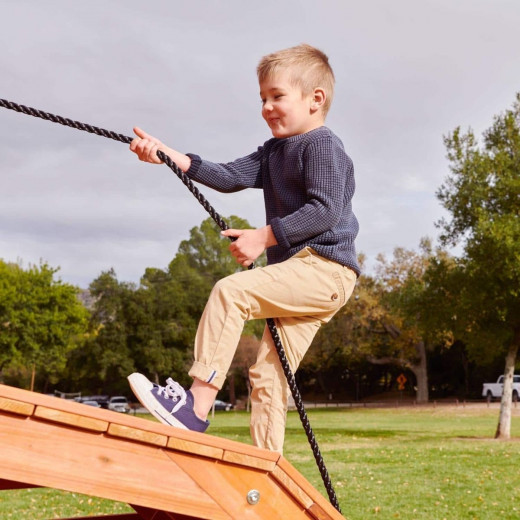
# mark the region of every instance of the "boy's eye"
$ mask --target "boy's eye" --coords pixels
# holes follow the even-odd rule
[[[277,100],[285,96],[283,95],[285,94],[274,94],[271,99],[273,100]],[[261,104],[264,106],[267,100],[266,98],[261,98]]]

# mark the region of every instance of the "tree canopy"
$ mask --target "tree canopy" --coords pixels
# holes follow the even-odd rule
[[[89,291],[94,300],[91,311],[90,332],[83,348],[73,353],[68,367],[76,374],[76,383],[100,393],[125,392],[127,387],[126,376],[134,371],[144,372],[158,383],[170,376],[184,384],[189,384],[187,372],[192,360],[192,348],[198,322],[212,287],[218,279],[242,269],[234,260],[228,249],[229,241],[223,238],[212,219],[208,217],[201,225],[190,230],[190,238],[181,242],[175,256],[166,268],[147,268],[138,285],[118,281],[116,273],[112,269],[104,272],[90,284]],[[227,221],[232,227],[249,227],[247,221],[231,216]],[[248,325],[249,334],[257,332],[253,325]]]
[[[487,351],[493,351],[505,357],[506,384],[504,388],[498,436],[509,436],[510,420],[511,383],[520,342],[520,113],[520,94],[518,94],[512,108],[495,117],[493,124],[483,135],[480,143],[471,130],[463,134],[459,128],[445,138],[451,174],[438,191],[438,198],[450,214],[450,218],[441,220],[439,225],[442,230],[441,240],[446,244],[463,246],[463,254],[457,263],[448,269],[447,281],[456,297],[452,298],[453,327],[466,342],[473,356],[482,359]]]
[[[0,259],[0,374],[8,370],[26,374],[29,370],[32,376],[30,386],[34,387],[34,376],[36,371],[52,382],[62,373],[67,361],[67,355],[82,341],[82,334],[86,332],[88,313],[77,297],[78,290],[74,287],[55,279],[56,270],[43,263],[38,266],[30,266],[25,270],[20,264],[6,263]]]

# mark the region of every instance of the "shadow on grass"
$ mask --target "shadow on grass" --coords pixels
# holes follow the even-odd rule
[[[391,438],[396,437],[409,436],[410,432],[403,430],[386,430],[380,429],[366,430],[342,428],[313,428],[313,431],[317,437],[320,436],[337,436],[355,438]],[[297,435],[301,433],[304,434],[303,427],[300,428],[292,427],[286,429],[286,435]]]
[[[341,428],[324,428],[314,429],[313,427],[313,431],[317,437],[332,437],[367,438],[391,438],[396,437],[409,436],[410,432],[403,430],[365,430]],[[211,426],[208,432],[211,435],[223,436],[230,437],[228,436],[250,437],[250,432],[249,427],[239,426]],[[302,425],[301,427],[287,427],[285,431],[286,437],[291,436],[306,435]]]
[[[208,433],[212,434],[219,433],[224,433],[226,434],[233,433],[231,434],[249,435],[250,431],[248,426],[216,426],[210,425],[210,429],[208,429]]]
[[[502,443],[506,444],[512,442],[520,442],[520,437],[513,437],[506,439],[495,438],[494,435],[486,436],[477,436],[463,435],[459,435],[452,438],[455,440],[476,441],[492,441],[498,443]]]

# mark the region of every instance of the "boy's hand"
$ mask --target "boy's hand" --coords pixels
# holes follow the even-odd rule
[[[148,134],[138,127],[134,127],[134,132],[138,137],[133,139],[130,145],[130,150],[134,152],[138,157],[142,161],[148,162],[156,164],[161,164],[162,162],[157,156],[157,151],[160,150],[166,153],[166,148],[162,142],[156,138]]]
[[[134,133],[138,136],[133,139],[130,145],[130,150],[135,153],[136,153],[140,160],[143,161],[155,164],[162,164],[162,162],[157,155],[157,151],[161,151],[174,161],[179,168],[184,172],[188,171],[191,165],[191,161],[190,157],[164,145],[160,140],[148,134],[138,127],[134,127]]]
[[[228,237],[235,237],[236,239],[229,247],[230,251],[240,265],[247,267],[253,263],[262,253],[267,248],[278,243],[277,242],[270,225],[259,229],[246,229],[244,230],[230,229],[221,232],[222,235]]]

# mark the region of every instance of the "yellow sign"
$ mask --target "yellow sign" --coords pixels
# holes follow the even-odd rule
[[[400,390],[404,390],[405,388],[405,383],[407,382],[407,378],[402,373],[398,376],[397,380],[398,384],[398,389]]]

